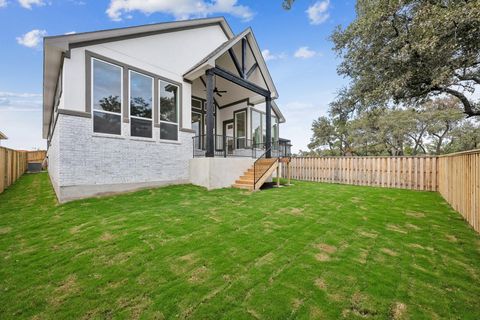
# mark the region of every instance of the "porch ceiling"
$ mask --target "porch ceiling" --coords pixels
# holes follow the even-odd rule
[[[251,29],[249,28],[230,40],[224,43],[194,66],[193,68],[184,75],[184,79],[194,82],[205,74],[206,70],[216,67],[229,72],[229,73],[243,79],[245,73],[245,80],[265,90],[270,91],[272,99],[276,99],[278,94],[274,84],[255,38]],[[244,38],[246,41],[245,52],[245,56],[242,55],[242,42]],[[222,83],[217,76],[217,87]],[[249,95],[258,96],[258,94],[252,93]],[[243,66],[244,72],[240,70]],[[230,103],[236,100],[233,99]]]
[[[215,93],[214,96],[215,100],[220,107],[226,106],[242,100],[248,99],[250,103],[255,104],[260,103],[265,101],[264,97],[255,93],[236,84],[217,76],[215,79],[215,87],[220,91],[227,91],[219,94]],[[192,95],[199,98],[206,99],[206,87],[204,83],[206,78],[201,77],[193,81],[192,88]]]

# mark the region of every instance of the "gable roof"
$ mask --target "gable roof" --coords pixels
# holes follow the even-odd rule
[[[53,111],[57,81],[63,64],[63,58],[69,56],[69,50],[73,48],[91,45],[100,43],[116,41],[153,35],[163,33],[173,32],[196,28],[201,28],[216,25],[220,26],[228,39],[234,38],[234,34],[224,17],[197,19],[151,24],[131,27],[102,30],[98,31],[46,37],[44,38],[43,91],[43,137],[48,138],[49,126]]]
[[[246,38],[252,50],[253,55],[264,78],[269,91],[271,92],[273,100],[274,99],[278,98],[278,93],[275,86],[255,37],[251,28],[247,28],[242,32],[222,44],[201,60],[183,75],[185,79],[192,81],[204,74],[206,70],[215,67],[215,60],[222,56],[224,54],[242,39]]]

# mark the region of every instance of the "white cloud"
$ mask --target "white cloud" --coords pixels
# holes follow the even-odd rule
[[[269,49],[265,49],[261,52],[265,61],[275,60],[279,59],[283,59],[286,58],[286,54],[284,53],[277,54],[273,54]]]
[[[41,110],[42,100],[42,95],[34,93],[26,93],[4,92],[0,92],[0,111],[5,111],[7,110],[15,112],[34,111]]]
[[[43,0],[18,0],[19,4],[24,8],[28,9],[32,9],[33,4],[34,5],[38,6],[42,6],[46,4],[45,3]]]
[[[66,32],[65,35],[69,35],[76,34],[76,31],[69,31],[71,32]]]
[[[0,91],[0,98],[41,98],[42,96],[41,94],[29,93],[20,93],[8,92],[4,92]]]
[[[300,47],[294,54],[294,57],[304,59],[308,59],[313,57],[318,54],[314,50],[308,49],[310,48],[306,46],[302,46],[304,47]]]
[[[34,29],[21,36],[16,38],[18,44],[31,48],[37,48],[40,44],[42,40],[43,37],[47,35],[47,32],[44,30]]]
[[[254,14],[248,6],[241,5],[237,4],[237,0],[214,0],[210,1],[202,0],[111,0],[108,8],[106,12],[109,17],[115,21],[121,21],[123,14],[135,11],[139,11],[147,15],[158,12],[169,14],[174,16],[177,20],[181,20],[191,18],[195,18],[206,17],[213,14],[219,14],[226,13],[240,18],[245,21],[251,20]]]
[[[7,1],[5,0],[0,0],[0,8],[8,6],[7,5]]]
[[[323,23],[327,21],[330,16],[329,12],[328,11],[330,3],[330,0],[325,0],[323,1],[318,1],[311,6],[306,10],[310,23],[310,24],[314,25],[318,25]]]

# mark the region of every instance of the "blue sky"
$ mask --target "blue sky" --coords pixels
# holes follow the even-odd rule
[[[19,149],[46,148],[46,142],[41,138],[42,62],[41,36],[46,35],[58,35],[70,32],[82,32],[207,16],[225,16],[236,34],[251,25],[266,58],[268,65],[280,95],[278,103],[288,122],[280,129],[281,136],[292,139],[294,150],[305,149],[311,135],[311,122],[319,116],[326,114],[329,105],[338,90],[348,82],[336,74],[336,67],[339,62],[331,48],[333,44],[327,39],[336,25],[346,25],[354,19],[354,1],[320,0],[297,0],[291,11],[285,11],[281,6],[282,0],[257,1],[249,0],[155,0],[146,1],[124,0],[99,1],[78,0],[0,0],[0,71],[0,130],[10,138],[1,145]]]

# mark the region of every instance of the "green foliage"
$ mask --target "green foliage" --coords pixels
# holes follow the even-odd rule
[[[337,100],[332,105],[333,112],[340,115],[356,110],[363,110],[384,105],[403,103],[412,105],[433,95],[452,95],[461,101],[465,113],[469,116],[480,115],[480,101],[472,95],[480,84],[480,0],[463,1],[443,0],[430,1],[418,0],[386,1],[382,0],[357,0],[357,18],[344,29],[338,28],[332,36],[336,51],[343,60],[337,71],[351,80],[350,86],[341,91]]]
[[[101,107],[101,110],[112,112],[117,112],[117,113],[121,112],[121,106],[120,97],[110,95],[110,96],[100,99],[99,103]]]
[[[26,174],[0,196],[0,319],[6,319],[262,319],[433,319],[479,319],[480,273],[480,236],[435,193],[404,190],[301,182],[296,180],[293,186],[248,194],[237,189],[207,190],[189,185],[175,186],[141,191],[124,195],[78,201],[58,206],[47,174]]]
[[[388,155],[397,156],[401,155],[436,154],[469,150],[478,146],[478,142],[475,137],[478,131],[478,125],[474,119],[464,119],[458,100],[454,98],[442,98],[427,101],[415,108],[373,108],[349,117],[338,115],[327,117],[321,117],[313,122],[312,127],[313,136],[308,147],[314,154],[327,155]],[[469,141],[469,143],[460,143],[460,141]]]

